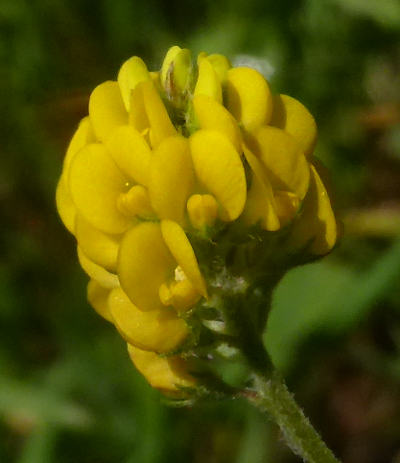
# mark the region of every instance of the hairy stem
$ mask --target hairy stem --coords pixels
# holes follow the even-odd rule
[[[280,375],[276,372],[266,374],[258,372],[258,367],[253,373],[254,385],[254,389],[247,391],[243,391],[242,395],[250,402],[262,411],[266,413],[277,423],[281,430],[288,445],[294,453],[302,458],[304,462],[313,463],[338,463],[339,461],[332,452],[326,445],[296,402]]]
[[[252,292],[239,297],[237,301],[224,298],[230,302],[228,309],[234,306],[235,310],[225,310],[224,314],[237,337],[237,346],[241,351],[252,373],[252,387],[241,391],[239,394],[269,416],[280,428],[288,445],[294,453],[302,458],[305,463],[339,463],[332,451],[328,448],[301,409],[288,389],[283,379],[276,369],[262,341],[262,331],[265,321],[258,316],[259,312],[268,313],[271,301],[272,290],[275,286],[277,279],[276,278],[263,283],[262,290]]]

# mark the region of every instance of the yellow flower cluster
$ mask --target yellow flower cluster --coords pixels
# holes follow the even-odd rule
[[[77,239],[79,263],[91,279],[88,286],[88,299],[97,312],[112,323],[128,343],[130,356],[138,369],[154,387],[168,392],[193,385],[195,380],[186,372],[185,362],[179,355],[161,355],[177,351],[190,333],[183,315],[200,301],[209,298],[209,290],[190,239],[190,232],[209,240],[213,229],[235,222],[247,227],[257,226],[272,233],[290,226],[290,250],[307,249],[310,254],[323,255],[334,246],[337,236],[336,222],[327,192],[320,176],[320,168],[312,156],[318,130],[313,117],[301,103],[286,95],[272,95],[268,83],[258,71],[245,67],[232,67],[225,56],[199,54],[196,69],[192,64],[189,51],[175,46],[170,49],[159,72],[149,72],[144,62],[136,56],[126,61],[120,69],[117,80],[104,82],[94,89],[89,99],[89,115],[82,120],[68,147],[56,196],[58,210],[64,224]]]

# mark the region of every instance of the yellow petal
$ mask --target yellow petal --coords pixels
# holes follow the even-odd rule
[[[218,213],[218,205],[215,199],[212,195],[206,194],[205,195],[195,194],[190,197],[187,203],[187,210],[189,217],[192,226],[200,230],[206,227],[212,227],[217,219]]]
[[[162,283],[159,289],[159,296],[161,301],[163,305],[168,306],[172,305],[172,292],[171,294],[170,286],[166,283]]]
[[[75,228],[76,208],[73,202],[66,183],[65,178],[65,173],[63,173],[58,182],[56,192],[56,204],[58,212],[62,221],[64,225],[70,233],[75,234]]]
[[[237,122],[228,110],[214,99],[208,96],[199,94],[201,95],[195,95],[192,101],[193,103],[195,113],[199,124],[202,129],[207,129],[216,130],[224,134],[228,138],[238,151],[240,151],[241,141],[241,134]]]
[[[173,282],[169,287],[165,284],[161,285],[159,292],[160,298],[163,304],[167,306],[171,305],[180,313],[184,312],[192,308],[201,298],[201,296],[188,279]]]
[[[109,272],[107,270],[91,261],[83,252],[79,247],[77,249],[79,262],[83,270],[94,280],[101,286],[107,289],[111,289],[119,286],[119,281],[117,275]]]
[[[112,291],[109,298],[109,304],[110,310],[117,328],[126,341],[140,349],[154,351],[160,353],[166,353],[175,349],[184,341],[188,334],[188,330],[185,322],[177,316],[173,310],[164,308],[147,312],[140,311],[130,300],[121,288],[117,288]]]
[[[173,283],[171,290],[172,294],[172,304],[179,314],[190,309],[201,299],[201,295],[198,292],[193,286],[189,280],[182,280]]]
[[[182,49],[181,47],[177,46],[173,46],[168,49],[168,50],[164,58],[163,63],[161,69],[161,81],[164,86],[167,78],[167,75],[174,63],[174,59],[181,53]]]
[[[277,231],[280,227],[280,222],[275,209],[274,201],[272,191],[268,189],[264,183],[256,176],[253,176],[252,183],[248,194],[245,208],[241,217],[246,224],[251,225],[259,223],[262,228],[269,231]]]
[[[143,219],[153,220],[157,218],[151,206],[149,195],[147,189],[141,185],[134,185],[125,193],[121,193],[117,201],[118,208],[121,212],[129,217],[137,216]]]
[[[113,159],[117,165],[126,176],[143,185],[147,185],[148,181],[151,155],[151,150],[140,133],[131,126],[125,125],[117,128],[112,132],[106,142],[106,146]]]
[[[200,54],[198,58],[198,77],[194,92],[194,96],[201,95],[205,95],[210,97],[217,101],[217,102],[222,103],[222,92],[221,83],[219,78],[214,68],[210,62],[205,54]]]
[[[149,188],[149,193],[152,206],[161,219],[171,219],[180,222],[182,221],[186,203],[188,197],[194,181],[194,175],[188,140],[181,136],[177,136],[167,138],[154,150],[151,162]]]
[[[252,182],[249,190],[247,194],[247,199],[245,208],[243,213],[242,220],[249,225],[259,222],[261,227],[270,231],[277,231],[280,227],[280,222],[277,213],[277,208],[272,187],[268,178],[263,171],[263,168],[260,162],[248,148],[244,143],[243,148],[243,152],[248,163],[253,173]]]
[[[109,309],[108,298],[110,293],[110,289],[105,288],[100,285],[94,280],[90,280],[87,287],[87,295],[88,301],[92,307],[96,310],[97,313],[108,321],[113,323],[113,319]]]
[[[265,172],[269,179],[274,190],[289,191],[296,194],[301,199],[303,199],[308,189],[310,173],[308,163],[298,144],[294,138],[282,130],[277,128],[268,126],[259,128],[251,139],[249,145],[253,153],[257,156],[261,163]]]
[[[84,117],[81,121],[70,142],[64,160],[63,167],[64,177],[66,181],[68,188],[68,180],[70,163],[77,152],[85,146],[90,143],[94,143],[96,140],[89,117]]]
[[[298,142],[305,155],[309,158],[314,149],[317,137],[317,127],[314,118],[305,106],[297,100],[287,95],[275,95],[273,101],[273,109],[272,118],[270,124],[284,130],[294,137]]]
[[[161,357],[155,353],[142,350],[128,344],[128,351],[132,361],[140,373],[144,376],[151,386],[164,392],[179,392],[179,387],[192,387],[196,384],[194,378],[189,375],[186,370],[186,363],[179,357]]]
[[[331,199],[335,198],[334,197],[334,191],[332,183],[329,169],[318,159],[314,158],[312,162],[312,164],[323,183],[327,192]]]
[[[183,229],[176,222],[169,220],[163,220],[161,223],[161,227],[162,235],[167,246],[174,258],[196,290],[205,297],[207,297],[206,285],[200,271],[194,251]]]
[[[243,124],[244,128],[250,132],[259,127],[266,124],[270,121],[272,110],[272,98],[268,83],[262,75],[257,71],[253,69],[245,67],[231,68],[227,73],[227,101],[226,105],[229,110],[239,122]]]
[[[153,83],[158,90],[161,90],[161,81],[160,72],[158,71],[150,71],[150,76]]]
[[[298,221],[293,225],[292,238],[291,242],[294,247],[300,247],[304,246],[311,241],[310,248],[311,253],[318,255],[322,255],[328,253],[336,243],[338,232],[336,220],[333,212],[328,194],[323,183],[314,166],[311,166],[311,174],[309,191],[304,201],[302,213]]]
[[[128,114],[125,109],[120,92],[120,89],[118,83],[114,81],[106,81],[95,88],[90,96],[89,103],[89,116],[95,134],[98,140],[105,141],[112,130],[119,125],[124,125],[128,123]]]
[[[226,82],[227,76],[227,71],[231,68],[231,64],[228,58],[223,55],[219,54],[212,54],[207,57],[222,84]]]
[[[191,52],[187,49],[182,49],[177,46],[173,46],[168,51],[165,57],[161,70],[161,80],[163,85],[169,94],[176,92],[182,92],[186,90],[188,86],[190,77],[190,73],[192,65],[191,60]]]
[[[75,231],[79,246],[87,257],[95,263],[104,268],[112,272],[116,272],[118,250],[120,237],[119,236],[106,234],[95,228],[81,216],[78,214],[76,220]]]
[[[300,200],[295,194],[285,191],[279,191],[275,193],[275,197],[276,209],[281,225],[284,226],[294,218],[299,209],[300,204]]]
[[[210,130],[199,130],[189,138],[192,157],[196,175],[199,181],[204,188],[213,194],[220,203],[224,210],[223,219],[228,221],[235,220],[241,213],[244,207],[246,199],[246,182],[244,168],[238,152],[227,138],[219,132]]]
[[[124,236],[120,245],[118,264],[118,273],[120,277],[121,286],[134,304],[143,311],[162,309],[162,304],[159,298],[159,288],[168,278],[173,276],[173,272],[176,264],[162,237],[160,224],[152,222],[143,222],[129,230]]]
[[[138,83],[146,81],[151,80],[150,73],[149,73],[146,65],[141,58],[134,56],[124,62],[120,69],[118,76],[118,82],[120,89],[121,94],[125,107],[128,112],[130,111],[131,101],[131,91],[136,87]]]
[[[135,128],[141,135],[144,131],[148,131],[150,127],[150,124],[147,116],[143,98],[143,93],[141,85],[139,85],[131,91],[131,103],[129,115],[129,124]]]
[[[176,135],[177,133],[170,119],[167,111],[162,101],[160,96],[152,82],[142,82],[137,87],[141,89],[143,96],[143,100],[146,113],[151,131],[150,130],[150,135],[153,148],[158,146],[165,138]]]
[[[106,233],[115,234],[124,232],[131,225],[131,220],[120,212],[117,207],[117,199],[121,192],[126,190],[127,179],[117,167],[104,146],[100,144],[90,144],[78,152],[71,163],[69,183],[72,198],[78,210],[91,225]]]

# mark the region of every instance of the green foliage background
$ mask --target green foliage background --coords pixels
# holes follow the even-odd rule
[[[243,55],[255,60],[268,74],[273,90],[294,96],[308,106],[318,121],[320,132],[317,154],[331,170],[337,207],[346,227],[341,246],[324,261],[291,271],[277,290],[266,339],[267,347],[301,403],[330,445],[348,463],[400,462],[400,12],[398,0],[267,0],[170,1],[106,0],[0,0],[0,461],[24,463],[108,463],[115,462],[140,463],[195,462],[273,463],[298,461],[284,447],[278,430],[244,402],[210,403],[188,409],[168,409],[129,363],[124,344],[112,327],[98,317],[85,301],[86,278],[78,267],[73,239],[63,228],[55,212],[54,191],[68,139],[87,108],[88,93],[97,83],[114,77],[121,63],[135,53],[157,69],[167,48],[175,43],[199,51],[225,53],[234,60]]]

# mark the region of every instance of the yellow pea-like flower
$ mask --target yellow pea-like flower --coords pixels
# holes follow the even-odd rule
[[[245,129],[251,131],[269,123],[272,112],[272,96],[267,82],[263,76],[257,71],[253,69],[245,67],[240,67],[236,68],[231,68],[227,73],[227,107],[237,120],[242,124]]]
[[[246,183],[244,167],[239,154],[228,138],[219,132],[214,130],[199,130],[190,137],[190,147],[195,171],[198,181],[205,190],[211,192],[220,203],[223,209],[222,219],[228,221],[234,220],[242,213],[246,199]]]
[[[63,174],[60,178],[57,185],[56,192],[56,204],[58,212],[62,221],[64,225],[70,233],[75,234],[76,207],[71,197],[71,195],[67,183],[65,179],[66,174]]]
[[[108,321],[112,323],[114,322],[111,312],[110,312],[108,300],[111,289],[102,286],[95,280],[91,279],[88,284],[87,289],[87,297],[88,301],[98,314]]]
[[[140,82],[150,81],[151,77],[145,64],[142,59],[136,56],[134,56],[129,59],[123,63],[118,74],[118,82],[120,89],[121,94],[126,110],[129,111],[131,103],[131,93]]]
[[[282,130],[272,127],[265,126],[258,129],[250,140],[248,144],[260,161],[266,176],[270,179],[272,186],[278,190],[286,190],[295,194],[302,200],[307,192],[309,184],[309,166],[301,149],[294,138]]]
[[[165,308],[144,312],[138,309],[130,300],[121,288],[116,288],[111,291],[108,299],[109,309],[116,327],[127,342],[143,350],[151,351],[159,353],[164,353],[169,352],[178,347],[184,341],[188,334],[188,329],[185,322],[177,316],[173,310],[168,310]]]
[[[141,58],[133,56],[120,67],[117,81],[107,81],[97,86],[90,95],[87,117],[82,119],[69,143],[56,193],[56,204],[62,223],[76,237],[79,263],[90,279],[87,291],[88,301],[102,317],[112,323],[126,342],[132,361],[153,387],[176,397],[187,394],[199,384],[188,371],[188,358],[203,359],[206,342],[211,349],[227,341],[219,336],[239,336],[236,318],[247,316],[260,321],[260,333],[266,316],[252,312],[262,310],[258,292],[269,291],[291,266],[330,252],[337,240],[337,225],[328,192],[319,173],[320,167],[313,153],[317,135],[315,120],[302,103],[286,95],[272,96],[268,82],[258,71],[247,67],[233,67],[225,55],[200,53],[193,63],[189,51],[174,45],[167,53],[160,70],[149,70]],[[248,297],[249,307],[240,307]]]
[[[117,200],[120,194],[126,190],[129,180],[116,165],[105,146],[99,143],[87,145],[77,153],[72,162],[70,170],[69,183],[72,199],[81,215],[95,227],[104,232],[114,234],[123,233],[129,226],[131,221],[118,210],[117,204]]]
[[[145,106],[144,102],[143,91],[142,85],[138,85],[130,92],[131,103],[128,118],[129,125],[133,127],[142,134],[146,133],[147,135],[150,131],[150,125]]]
[[[111,272],[116,273],[118,251],[120,236],[107,234],[94,227],[86,220],[82,216],[78,214],[75,223],[75,235],[79,244],[80,248],[85,255],[96,264]]]
[[[152,206],[157,213],[160,219],[171,219],[180,222],[183,220],[186,202],[194,182],[193,166],[190,154],[190,149],[188,140],[181,136],[173,136],[165,139],[153,152],[150,169],[149,193]]]
[[[332,249],[336,242],[338,233],[337,223],[331,205],[328,193],[315,167],[311,165],[311,171],[310,188],[304,203],[304,210],[302,215],[293,226],[292,237],[292,245],[299,248],[310,241],[310,251],[316,255],[323,255],[327,253]]]
[[[106,143],[107,150],[120,170],[137,183],[147,186],[149,181],[150,163],[152,154],[149,146],[139,132],[129,125],[123,125],[116,128],[111,134]]]
[[[163,284],[160,286],[159,293],[161,302],[166,306],[173,306],[178,313],[182,313],[192,308],[202,297],[187,278],[178,281],[174,281],[171,285]]]
[[[227,73],[228,71],[232,66],[229,60],[226,56],[219,54],[212,54],[207,56],[208,60],[211,64],[219,79],[221,83],[221,84],[225,84],[227,77]]]
[[[198,73],[199,73],[196,85],[194,91],[195,96],[199,95],[203,95],[208,96],[212,98],[218,102],[222,102],[222,91],[221,82],[219,77],[213,65],[205,54],[200,54],[198,58]]]
[[[141,90],[144,106],[149,124],[150,136],[152,147],[157,147],[165,138],[173,136],[177,134],[176,130],[173,125],[166,109],[157,90],[152,82],[143,82],[137,86]]]
[[[216,200],[212,195],[208,194],[193,194],[189,199],[187,203],[187,210],[190,221],[193,227],[201,230],[205,227],[212,227],[215,223],[217,219],[218,211],[218,204]]]
[[[248,195],[248,199],[243,215],[242,220],[249,225],[257,223],[260,223],[263,229],[270,231],[274,231],[279,230],[281,224],[277,213],[277,209],[271,185],[265,182],[254,174],[253,180]]]
[[[196,382],[194,378],[187,373],[185,362],[179,357],[159,357],[156,353],[145,351],[128,344],[128,351],[131,358],[136,367],[144,376],[151,386],[166,393],[179,393],[179,387],[184,387],[189,388],[195,386]]]
[[[187,92],[190,82],[190,73],[192,65],[191,58],[191,52],[187,49],[182,49],[175,45],[168,50],[161,68],[161,82],[171,99],[176,94]]]
[[[169,220],[163,220],[161,223],[161,230],[165,243],[184,273],[191,283],[198,291],[202,296],[207,297],[207,292],[205,283],[201,274],[195,254],[191,245],[184,231],[176,222]]]
[[[270,231],[274,231],[279,230],[281,224],[277,212],[277,206],[274,193],[269,178],[265,173],[259,159],[248,149],[246,145],[243,145],[243,151],[246,159],[253,173],[251,186],[248,192],[248,197],[242,219],[248,224],[260,223],[263,229]]]
[[[197,260],[190,243],[181,227],[176,222],[166,220],[160,224],[152,222],[144,222],[134,227],[126,233],[121,243],[119,253],[118,273],[120,277],[121,285],[131,300],[139,309],[144,311],[160,309],[164,303],[160,297],[160,287],[168,282],[174,282],[177,267],[181,268],[187,278],[200,295],[207,295],[204,281],[199,270]]]
[[[87,257],[79,246],[78,246],[77,250],[79,262],[82,268],[87,274],[91,279],[95,280],[98,284],[104,288],[111,289],[119,286],[119,280],[117,275],[108,271],[104,268],[95,263]]]
[[[307,157],[311,156],[315,146],[317,138],[317,126],[314,118],[304,105],[303,105],[297,100],[287,95],[275,95],[273,102],[273,110],[271,122],[271,125],[282,129],[294,137],[298,142],[302,150]]]
[[[88,116],[82,119],[70,142],[65,155],[63,166],[63,172],[65,181],[68,187],[69,170],[71,162],[73,158],[79,150],[86,146],[87,144],[97,142],[96,137],[93,130],[91,122]]]
[[[136,216],[141,219],[149,218],[150,219],[154,217],[154,212],[151,205],[150,200],[149,194],[147,189],[141,185],[134,185],[126,192],[121,193],[117,201],[117,206],[120,212],[129,217]]]
[[[276,210],[282,226],[286,224],[291,221],[296,214],[299,209],[300,205],[300,201],[299,197],[295,194],[291,192],[285,191],[277,191],[275,195]]]
[[[63,172],[57,185],[56,194],[56,205],[63,223],[68,230],[73,234],[75,233],[75,221],[77,213],[75,204],[72,199],[69,187],[69,174],[71,162],[78,151],[90,143],[94,143],[96,140],[89,117],[85,117],[81,121],[71,140],[67,149],[63,164]]]
[[[219,131],[226,136],[239,152],[240,151],[241,141],[241,133],[236,121],[230,112],[221,104],[214,99],[206,95],[200,94],[194,96],[193,101],[192,99],[195,114],[197,118],[200,128]]]
[[[134,304],[143,311],[162,309],[162,305],[159,295],[159,287],[170,277],[172,277],[176,264],[162,236],[160,224],[153,222],[143,222],[129,230],[124,236],[120,245],[118,268],[118,273],[120,277],[121,286]]]
[[[95,88],[90,96],[89,103],[89,116],[96,138],[104,142],[113,129],[128,122],[128,114],[124,106],[118,83],[114,81],[107,81]]]

